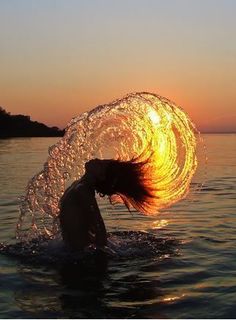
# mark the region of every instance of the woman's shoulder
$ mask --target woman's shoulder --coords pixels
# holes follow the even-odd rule
[[[86,181],[82,180],[77,180],[79,181],[75,181],[65,192],[64,195],[73,195],[77,196],[81,195],[85,196],[93,196],[95,195],[95,191]]]

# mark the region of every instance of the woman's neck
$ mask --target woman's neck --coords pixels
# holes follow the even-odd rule
[[[92,175],[91,174],[86,172],[82,177],[80,180],[80,182],[82,182],[88,185],[92,188],[95,189],[96,182],[96,178]]]

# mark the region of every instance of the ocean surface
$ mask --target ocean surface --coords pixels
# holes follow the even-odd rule
[[[61,245],[57,243],[47,244],[47,249],[34,250],[30,247],[20,247],[13,252],[5,250],[0,255],[0,318],[236,318],[236,134],[209,134],[204,136],[208,161],[206,168],[201,168],[193,180],[205,183],[200,191],[191,194],[184,200],[155,216],[147,217],[134,213],[130,214],[121,205],[114,208],[105,200],[98,201],[109,233],[110,246],[114,253],[109,255],[94,252],[79,257],[75,260],[65,259]],[[42,168],[47,156],[48,147],[56,142],[58,138],[20,138],[0,141],[0,241],[8,246],[15,243],[15,231],[18,215],[19,196],[23,195],[28,180]]]

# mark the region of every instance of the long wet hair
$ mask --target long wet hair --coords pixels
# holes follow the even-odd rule
[[[150,163],[151,153],[146,151],[139,156],[128,161],[114,160],[103,160],[106,167],[104,178],[96,184],[96,191],[102,196],[108,195],[111,203],[123,202],[129,210],[132,207],[145,214],[151,214],[157,212],[155,204],[158,199],[158,193],[155,187],[155,181],[153,181],[151,161]]]

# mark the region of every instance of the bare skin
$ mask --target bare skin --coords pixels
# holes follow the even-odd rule
[[[86,171],[85,175],[79,180],[74,182],[65,192],[60,201],[60,212],[59,217],[62,235],[64,241],[67,246],[74,250],[80,250],[92,244],[102,248],[107,245],[107,235],[105,225],[96,201],[95,194],[95,185],[97,179],[102,179],[103,169],[96,162],[96,160],[92,160],[85,164]]]

